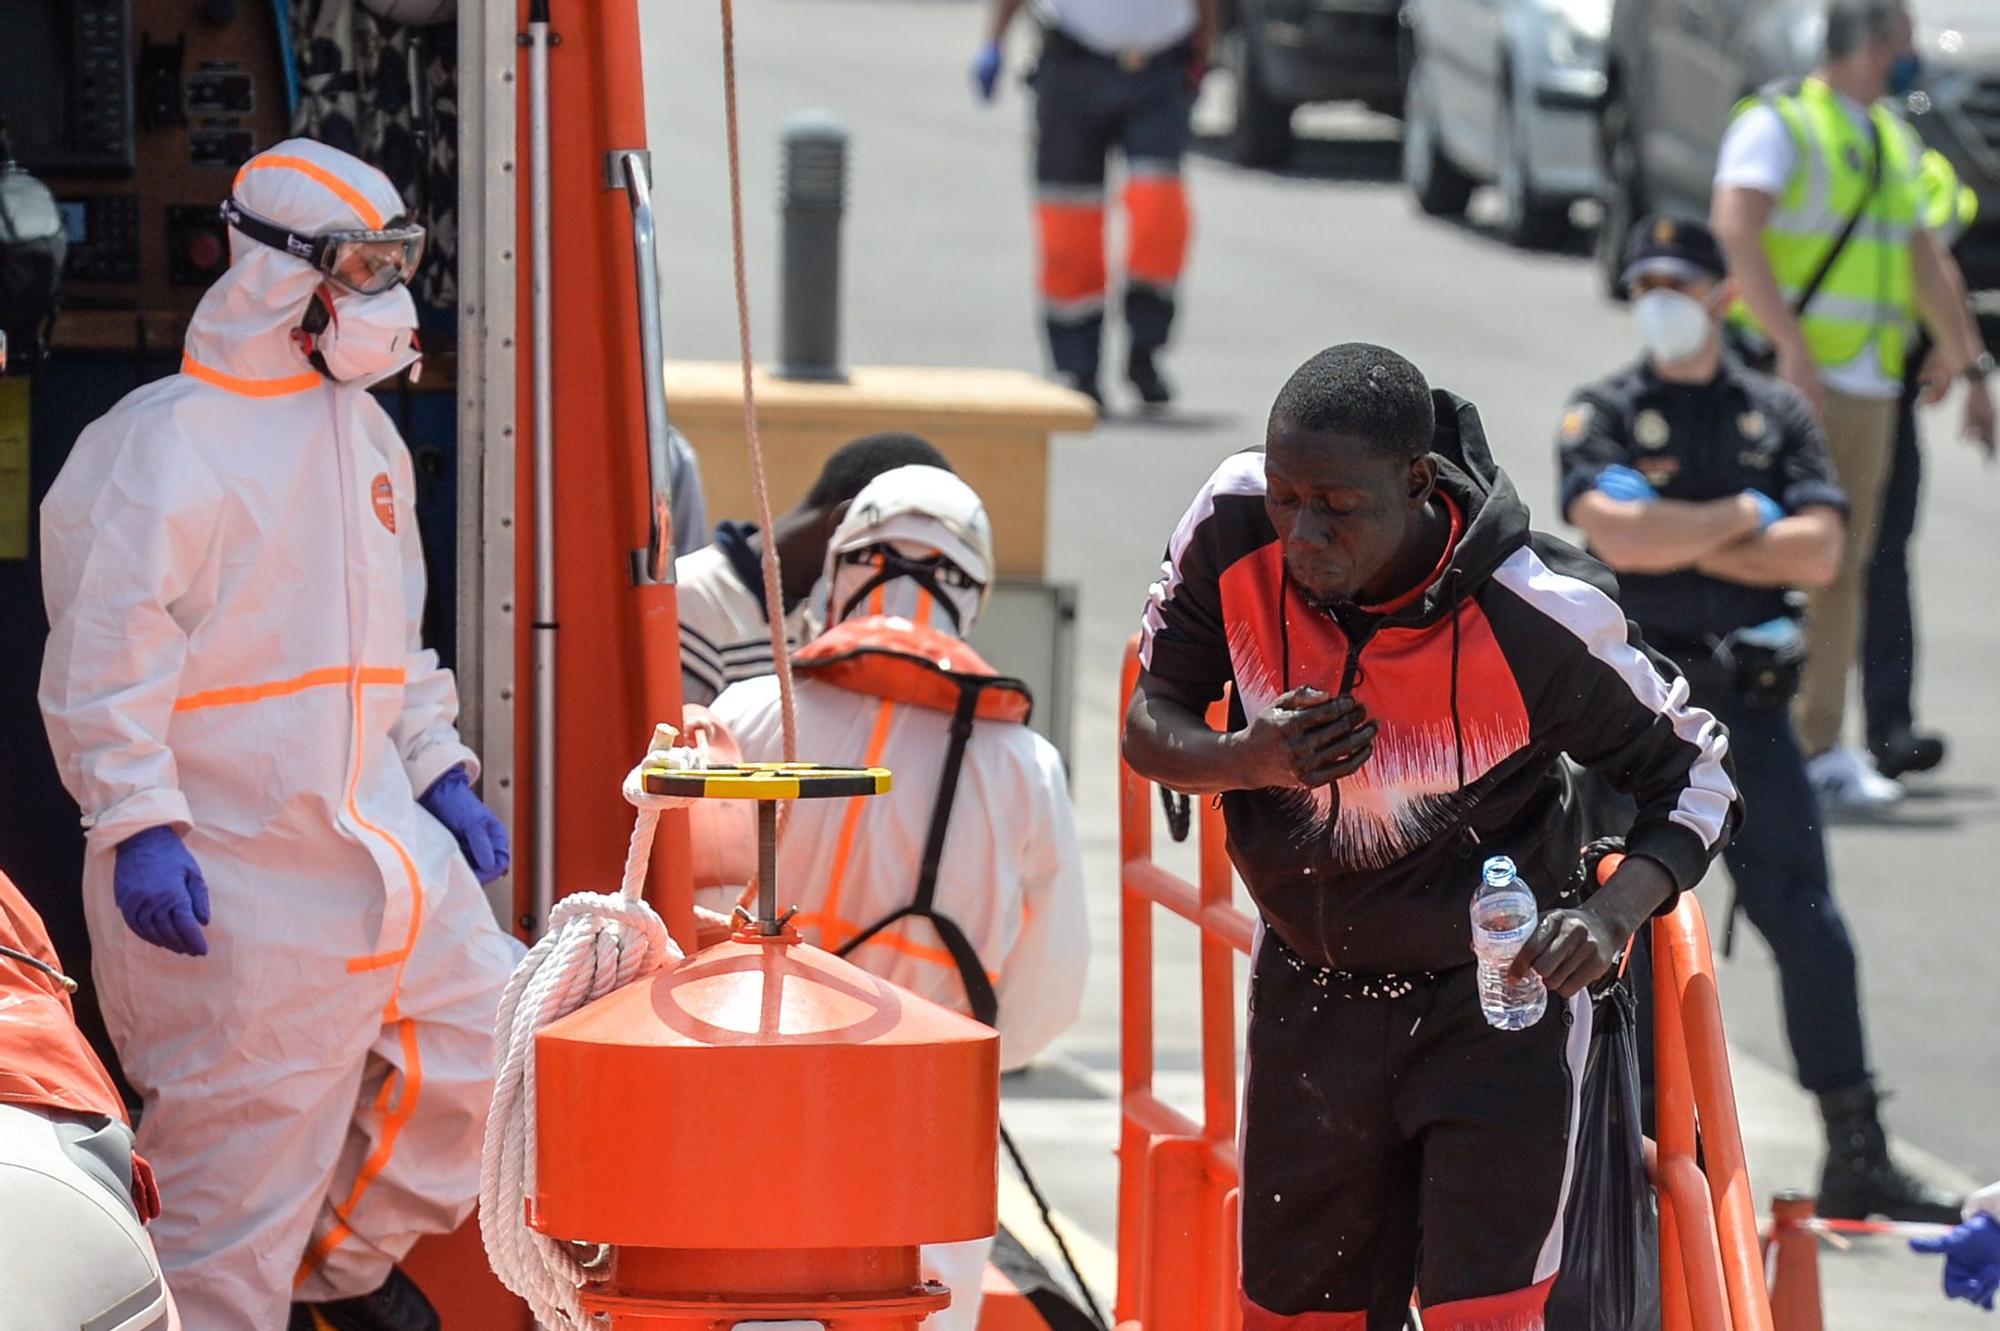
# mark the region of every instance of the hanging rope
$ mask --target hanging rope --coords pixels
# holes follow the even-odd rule
[[[548,930],[515,971],[502,995],[495,1036],[497,1075],[482,1156],[479,1207],[480,1232],[493,1270],[507,1288],[529,1303],[540,1324],[552,1331],[589,1331],[596,1326],[581,1307],[579,1292],[589,1274],[574,1245],[545,1236],[527,1226],[525,1206],[536,1192],[536,1035],[543,1027],[614,990],[675,964],[682,956],[661,919],[642,898],[659,812],[691,801],[650,795],[643,790],[641,772],[646,765],[696,769],[707,766],[707,749],[676,748],[673,727],[660,726],[646,760],[627,776],[622,793],[638,809],[619,893],[575,893],[562,898],[552,909]]]
[[[757,518],[762,534],[762,566],[766,612],[781,698],[783,751],[786,762],[797,761],[797,724],[793,677],[787,639],[781,576],[755,403],[751,337],[744,242],[734,39],[733,0],[721,0],[722,47],[734,273],[745,424]]]

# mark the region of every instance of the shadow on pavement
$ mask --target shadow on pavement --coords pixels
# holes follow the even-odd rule
[[[1189,411],[1171,410],[1160,412],[1129,408],[1123,409],[1112,407],[1100,414],[1099,429],[1129,429],[1151,432],[1176,433],[1202,433],[1234,430],[1242,427],[1242,417],[1235,413],[1197,410]]]
[[[1391,185],[1401,183],[1401,148],[1398,139],[1300,137],[1289,159],[1280,167],[1270,169],[1237,167],[1225,156],[1222,138],[1212,135],[1200,135],[1194,140],[1193,151],[1200,156],[1233,169],[1291,179],[1333,181],[1358,184]]]

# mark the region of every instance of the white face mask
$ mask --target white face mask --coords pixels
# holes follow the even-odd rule
[[[399,286],[372,296],[344,295],[335,300],[332,317],[314,339],[314,347],[330,377],[341,383],[378,378],[421,360],[416,339],[417,316],[413,298],[405,287]],[[412,370],[413,381],[420,371]]]
[[[1690,359],[1705,350],[1714,331],[1709,308],[1700,300],[1675,290],[1662,288],[1648,291],[1633,302],[1633,316],[1648,350],[1655,360],[1664,364],[1672,364]]]

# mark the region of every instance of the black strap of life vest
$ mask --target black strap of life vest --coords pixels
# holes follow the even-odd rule
[[[978,703],[987,681],[960,678],[958,702],[953,715],[949,740],[913,902],[887,915],[841,946],[836,954],[845,957],[886,928],[912,915],[930,921],[956,966],[974,1019],[990,1027],[997,1027],[998,1001],[992,982],[968,936],[955,921],[935,908],[934,902],[941,859],[966,750],[972,736]]]

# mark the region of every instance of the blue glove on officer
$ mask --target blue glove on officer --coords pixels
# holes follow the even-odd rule
[[[510,864],[510,843],[505,827],[471,789],[468,775],[462,766],[455,766],[440,777],[420,797],[418,802],[455,837],[481,885],[489,883],[506,873]]]
[[[1755,489],[1748,489],[1743,492],[1750,496],[1757,505],[1759,513],[1759,530],[1762,531],[1787,515],[1785,508],[1779,502],[1763,492]]]
[[[188,956],[205,956],[209,949],[201,927],[210,923],[209,893],[203,873],[177,832],[164,825],[146,829],[116,845],[113,885],[114,900],[129,929],[143,941]]]
[[[1651,483],[1637,470],[1622,465],[1612,465],[1599,472],[1593,487],[1611,499],[1644,503],[1654,502],[1659,496]]]
[[[1910,1239],[1910,1248],[1917,1253],[1944,1255],[1943,1288],[1946,1298],[1966,1300],[1990,1311],[1994,1311],[1996,1291],[2000,1291],[2000,1220],[1982,1212],[1939,1237]]]
[[[981,101],[991,103],[994,99],[1003,64],[1002,49],[998,43],[987,43],[977,54],[971,67],[971,75]]]

